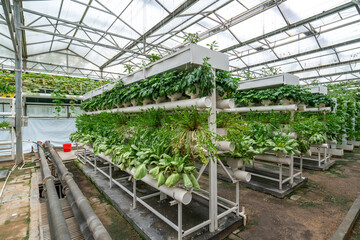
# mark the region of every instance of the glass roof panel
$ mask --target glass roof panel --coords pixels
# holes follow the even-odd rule
[[[319,72],[322,75],[331,74],[340,73],[348,71],[351,71],[351,69],[349,65],[344,65],[340,66],[337,66],[325,68],[320,69]]]
[[[336,54],[332,54],[330,55],[322,56],[305,60],[300,61],[301,66],[306,69],[309,68],[315,67],[319,67],[320,68],[321,66],[330,64],[339,62],[336,56]]]
[[[144,33],[168,15],[169,14],[154,1],[134,0],[127,9],[123,12],[122,17],[124,20],[138,32],[142,34]]]
[[[14,53],[8,49],[3,47],[3,46],[0,45],[0,57],[1,55],[0,60],[2,56],[3,57],[7,57],[12,58],[14,57]]]
[[[234,37],[229,31],[224,31],[205,39],[205,40],[199,42],[199,45],[206,47],[208,46],[205,44],[210,44],[214,42],[215,40],[218,46],[218,50],[220,50],[231,46],[238,43],[238,42]]]
[[[86,9],[86,6],[70,0],[64,0],[62,10],[60,16],[60,18],[75,22],[79,22],[81,19]],[[52,15],[55,16],[57,16],[57,14]]]
[[[291,23],[293,23],[320,13],[340,5],[349,2],[346,0],[330,0],[332,1],[324,0],[315,0],[317,1],[309,0],[290,0],[292,1],[287,1],[283,2],[280,6],[282,10],[290,22]]]
[[[286,23],[280,13],[278,9],[272,8],[264,12],[246,20],[230,28],[230,29],[237,37],[241,41],[245,41],[265,34],[276,29],[286,26]],[[260,27],[253,27],[258,26]]]
[[[341,61],[347,61],[356,59],[360,59],[360,50],[359,48],[357,49],[353,49],[345,51],[339,52],[338,55]]]
[[[277,58],[271,50],[265,50],[267,51],[262,51],[255,54],[251,55],[251,57],[242,57],[242,59],[247,65],[251,65],[263,62],[264,61],[268,61],[277,59]]]
[[[248,10],[237,1],[232,1],[232,2],[223,7],[217,11],[215,12],[223,18],[228,20]]]
[[[299,41],[282,46],[278,47],[275,47],[274,50],[280,58],[281,57],[285,57],[296,54],[312,50],[317,49],[319,48],[315,40],[311,37]]]
[[[342,27],[332,31],[320,34],[318,38],[318,40],[322,47],[339,43],[347,41],[353,39],[358,38],[360,35],[360,23],[356,23],[346,26]]]

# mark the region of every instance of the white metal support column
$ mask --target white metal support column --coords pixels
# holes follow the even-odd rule
[[[210,232],[213,232],[217,230],[218,226],[218,222],[217,215],[218,212],[217,205],[217,161],[216,157],[210,157],[209,160],[209,217],[210,223],[209,228]],[[211,98],[211,108],[210,115],[208,120],[209,126],[210,131],[214,132],[216,135],[216,88],[214,88]],[[215,83],[216,82],[214,78],[214,85]],[[213,72],[213,73],[215,77],[215,73]],[[215,141],[214,138],[213,141]]]
[[[14,16],[15,30],[15,34],[17,49],[15,53],[15,73],[16,95],[16,103],[15,107],[16,113],[15,121],[16,135],[16,164],[20,164],[23,160],[22,136],[22,35],[20,27],[21,27],[20,0],[14,0],[13,5],[14,3]]]

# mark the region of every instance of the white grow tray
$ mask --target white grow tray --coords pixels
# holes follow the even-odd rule
[[[163,58],[149,65],[144,68],[134,72],[122,78],[125,85],[128,85],[156,75],[165,72],[175,70],[181,70],[185,69],[188,65],[203,65],[203,60],[205,57],[209,57],[208,63],[210,63],[214,69],[229,71],[229,56],[223,53],[217,52],[201,46],[195,44],[191,44],[183,49],[170,55]],[[105,91],[112,89],[115,86],[116,82],[114,82],[103,86],[87,93],[83,97],[83,101],[101,94]]]
[[[317,93],[326,95],[328,94],[328,90],[326,86],[320,85],[318,86],[314,86],[310,87],[309,91],[312,93]]]
[[[268,88],[277,87],[283,85],[299,85],[299,77],[296,76],[291,74],[285,73],[281,74],[252,80],[248,80],[244,81],[239,84],[238,90],[246,90],[255,89]]]

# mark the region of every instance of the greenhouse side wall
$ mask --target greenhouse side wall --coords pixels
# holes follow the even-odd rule
[[[61,111],[57,113],[55,104],[48,104],[30,103],[25,105],[25,114],[28,118],[28,126],[23,128],[23,149],[24,153],[30,153],[36,145],[32,142],[40,141],[44,142],[49,139],[55,147],[62,147],[62,144],[70,142],[69,137],[71,133],[76,131],[75,118],[80,112],[79,107],[72,108],[68,105],[61,107]],[[0,139],[5,140],[10,140],[10,133],[7,131],[0,131]],[[0,109],[7,109],[8,106],[4,104],[0,104]]]

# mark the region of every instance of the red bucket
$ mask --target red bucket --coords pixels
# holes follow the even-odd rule
[[[71,150],[71,148],[72,144],[70,143],[66,143],[68,144],[63,144],[63,151],[66,152],[70,152]]]

